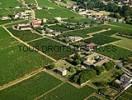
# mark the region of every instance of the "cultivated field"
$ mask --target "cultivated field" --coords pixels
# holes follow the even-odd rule
[[[39,18],[45,17],[49,19],[49,18],[56,17],[69,18],[74,17],[78,18],[82,18],[80,15],[73,12],[68,9],[67,9],[63,7],[61,7],[52,2],[48,0],[36,0],[38,1],[38,5],[41,7],[44,7],[48,9],[44,10],[39,10],[36,12],[36,16]]]
[[[132,87],[129,87],[131,88],[127,88],[129,89],[127,90],[118,98],[116,99],[119,100],[131,100],[132,94]]]
[[[0,91],[0,99],[3,100],[32,100],[38,96],[39,96],[44,93],[45,93],[51,89],[55,87],[61,83],[61,81],[43,72],[33,77],[32,78],[22,82],[22,83],[16,85],[2,91]]]
[[[110,57],[114,59],[118,59],[127,57],[131,57],[132,56],[132,52],[126,49],[122,48],[112,45],[108,45],[97,49],[97,53],[98,52],[102,54]]]
[[[92,37],[92,38],[85,40],[86,44],[88,41],[88,43],[92,42],[99,45],[107,44],[113,42],[120,40],[119,39],[112,37],[108,37],[110,36],[103,35],[100,33],[101,34],[97,34]]]
[[[39,50],[52,57],[57,60],[68,56],[72,54],[73,52],[69,47],[59,43],[59,42],[54,41],[46,38],[39,40],[29,43],[31,44],[29,45],[31,45]]]
[[[60,87],[46,95],[39,100],[82,100],[86,98],[88,96],[94,92],[96,91],[92,88],[87,86],[80,89],[78,89],[74,87],[67,83],[64,84]]]
[[[73,31],[69,32],[66,32],[62,35],[65,36],[80,36],[85,38],[88,37],[89,32],[90,33],[92,33],[103,30],[103,29],[107,29],[109,27],[105,25],[101,25],[101,26],[94,27],[83,29]]]
[[[11,28],[8,28],[9,31],[15,36],[19,38],[24,41],[30,41],[41,37],[41,36],[34,33],[30,31],[18,31]]]
[[[22,45],[19,45],[17,46],[6,48],[2,50],[0,50],[0,55],[1,53],[0,60],[1,58],[0,63],[0,85],[5,84],[3,83],[8,83],[10,81],[15,80],[15,79],[20,77],[27,73],[28,73],[38,68],[43,67],[47,64],[52,62],[51,60],[43,56],[42,56],[36,52],[28,51],[31,49],[27,50],[28,48]]]

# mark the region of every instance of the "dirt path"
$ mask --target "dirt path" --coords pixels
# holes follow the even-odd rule
[[[55,90],[64,84],[66,82],[63,82],[61,83],[55,87],[51,89],[43,94],[35,98],[34,100],[39,100],[40,99],[49,93]]]
[[[25,75],[22,77],[8,83],[1,86],[0,87],[0,91],[15,85],[19,83],[32,77],[43,71],[43,68],[40,68],[30,73]]]

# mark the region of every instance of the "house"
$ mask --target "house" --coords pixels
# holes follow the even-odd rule
[[[60,67],[55,69],[56,71],[57,72],[63,76],[66,76],[67,75],[67,71],[66,68]]]
[[[5,20],[10,20],[11,18],[7,16],[4,16],[0,19],[4,21]]]
[[[97,45],[96,44],[91,42],[92,43],[87,44],[87,46],[86,46],[89,51],[92,51],[96,49]]]
[[[109,62],[109,59],[96,53],[92,53],[91,55],[86,56],[84,62],[83,63],[86,67],[91,65],[96,66],[101,66],[106,63]]]
[[[67,41],[72,42],[76,42],[82,40],[83,38],[79,36],[69,36],[68,38],[67,36]]]
[[[18,30],[32,30],[31,26],[32,25],[28,23],[26,24],[20,24],[13,26],[13,29]]]
[[[115,80],[115,83],[119,85],[122,89],[126,90],[128,88],[132,85],[132,77],[128,76],[127,74],[123,74],[118,81],[118,79]]]
[[[41,26],[43,22],[43,21],[39,19],[36,19],[32,20],[31,24],[33,28],[36,28],[41,27]]]

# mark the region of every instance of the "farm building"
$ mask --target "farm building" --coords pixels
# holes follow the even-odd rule
[[[67,71],[66,68],[60,67],[61,68],[56,68],[55,71],[63,76],[66,76],[67,75]]]
[[[34,21],[33,19],[31,23],[32,27],[36,28],[41,26],[43,22],[41,21],[43,20],[38,19],[34,19]]]
[[[13,29],[20,30],[32,30],[31,26],[28,22],[27,24],[19,24],[15,26],[13,26]]]

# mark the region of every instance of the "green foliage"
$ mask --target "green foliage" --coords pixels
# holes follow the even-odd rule
[[[87,81],[96,76],[96,71],[94,70],[84,70],[80,72],[75,74],[72,78],[72,81],[77,82],[75,83],[81,84]]]
[[[114,68],[115,64],[113,61],[109,61],[109,62],[104,64],[105,69],[108,71]]]

